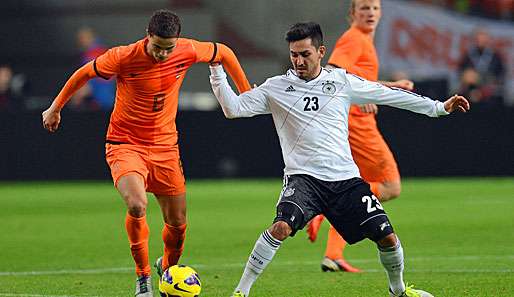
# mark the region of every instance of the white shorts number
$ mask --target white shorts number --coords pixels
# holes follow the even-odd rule
[[[367,212],[370,213],[375,211],[378,209],[383,210],[383,208],[381,204],[375,195],[370,196],[364,196],[362,197],[362,201],[363,203],[367,203]],[[375,206],[371,205],[374,203],[372,202],[375,202]]]

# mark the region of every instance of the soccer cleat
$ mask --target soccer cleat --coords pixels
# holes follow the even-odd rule
[[[324,216],[322,215],[317,215],[308,223],[307,228],[308,237],[311,242],[315,242],[319,230],[324,219]]]
[[[135,296],[138,297],[153,297],[151,277],[150,276],[142,275],[137,278],[136,283],[136,287]]]
[[[164,270],[163,272],[162,265],[162,256],[158,258],[157,259],[154,265],[155,269],[156,267],[157,273],[160,276],[158,277],[162,277]]]
[[[245,294],[240,291],[236,291],[236,293],[235,291],[231,297],[246,297]]]
[[[406,291],[401,294],[402,295],[397,295],[393,294],[391,290],[389,290],[390,296],[391,297],[434,297],[432,294],[422,290],[416,289],[413,288],[413,285],[411,285],[406,287]]]
[[[329,271],[330,272],[336,272],[340,271],[343,272],[358,273],[362,272],[361,270],[351,265],[343,259],[336,259],[334,260],[327,257],[326,257],[322,260],[321,267],[322,271],[325,272]]]

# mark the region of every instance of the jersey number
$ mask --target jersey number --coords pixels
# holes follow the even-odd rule
[[[375,211],[378,209],[383,210],[383,208],[381,204],[377,198],[373,194],[370,198],[370,196],[363,196],[362,198],[362,202],[367,204],[367,212],[370,213]],[[374,207],[373,205],[373,201],[375,205]]]
[[[306,102],[305,104],[304,111],[316,111],[319,109],[318,98],[318,97],[306,97],[302,100]]]
[[[165,94],[159,94],[154,96],[153,109],[151,109],[155,112],[160,111],[163,109],[164,105]]]

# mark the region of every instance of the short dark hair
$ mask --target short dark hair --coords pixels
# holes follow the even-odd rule
[[[323,34],[321,28],[319,24],[314,22],[307,22],[305,23],[297,23],[292,26],[286,33],[285,40],[290,43],[296,41],[302,40],[307,38],[311,38],[313,45],[318,49],[323,43]]]
[[[164,9],[153,12],[154,13],[150,19],[147,30],[148,34],[158,36],[164,38],[170,38],[179,37],[181,30],[181,25],[180,18],[174,13],[169,10]]]

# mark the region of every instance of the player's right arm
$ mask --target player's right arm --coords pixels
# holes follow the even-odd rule
[[[119,68],[120,52],[121,47],[117,47],[109,50],[105,53],[97,58],[93,61],[87,63],[76,71],[68,80],[58,95],[54,100],[49,108],[45,110],[42,114],[43,127],[49,131],[54,132],[58,129],[61,119],[60,112],[64,106],[69,100],[73,94],[79,90],[90,79],[98,76],[107,79],[118,72]]]
[[[214,93],[222,108],[226,118],[233,119],[231,118],[251,117],[257,115],[270,113],[270,110],[266,94],[262,87],[257,87],[238,96],[234,92],[228,83],[225,73],[222,66],[218,64],[219,65],[211,65],[210,68],[211,73],[210,78],[211,85]]]
[[[69,100],[74,93],[87,83],[87,81],[96,76],[93,65],[93,62],[89,62],[77,70],[68,80],[58,95],[54,100],[49,108],[42,113],[43,127],[51,132],[55,132],[58,128],[61,119],[60,112],[64,106]]]

